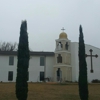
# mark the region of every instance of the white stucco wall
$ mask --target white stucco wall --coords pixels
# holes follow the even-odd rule
[[[98,58],[93,57],[93,65],[94,73],[90,73],[91,66],[90,57],[88,57],[86,58],[88,71],[88,82],[90,82],[94,79],[99,79],[100,81],[100,49],[90,45],[85,44],[86,54],[90,54],[89,50],[91,49],[93,50],[93,54],[98,54]],[[8,73],[9,71],[13,71],[13,81],[11,82],[15,82],[16,80],[16,75],[17,71],[16,73],[17,67],[17,56],[14,56],[14,63],[13,67],[12,65],[9,65],[9,56],[11,55],[6,56],[2,55],[0,55],[0,81],[6,82],[10,82],[8,80]],[[38,81],[39,83],[40,79],[40,71],[43,71],[44,73],[44,66],[40,66],[40,56],[31,56],[31,58],[29,64],[29,82],[36,82]],[[78,43],[76,42],[71,42],[71,58],[72,74],[72,81],[78,81],[79,73],[79,67],[78,52]],[[50,77],[52,80],[52,82],[54,78],[53,77],[53,67],[55,63],[54,56],[46,56],[46,77]]]
[[[29,67],[29,81],[38,82],[40,81],[40,72],[43,71],[44,73],[44,66],[40,66],[40,56],[31,56]],[[52,76],[53,70],[54,59],[53,61],[54,57],[50,56],[51,57],[47,56],[46,56],[46,77],[54,77]]]
[[[4,55],[0,56],[0,81],[5,82],[9,82],[8,79],[8,73],[9,71],[13,71],[13,81],[10,82],[15,82],[16,81],[17,67],[17,56],[14,56],[14,65],[12,66],[13,65],[9,65],[9,55],[7,56],[2,56]],[[40,71],[44,71],[44,66],[40,66],[40,56],[31,56],[31,58],[29,64],[29,82],[32,82],[30,81],[35,82],[40,81]],[[54,59],[53,61],[54,57],[52,56],[47,56],[46,59],[46,77],[51,77],[52,79],[53,75],[53,71]]]
[[[46,57],[46,77],[52,78],[51,79],[52,82],[54,80],[53,76],[53,72],[54,68],[53,70],[54,62],[54,56],[52,57],[53,56],[49,57]]]
[[[36,56],[31,56],[31,58],[29,64],[29,81],[35,82],[39,81],[39,75],[40,71],[44,71],[44,68],[43,70],[44,66],[40,66],[40,57]]]
[[[75,50],[75,46],[72,42],[71,44],[71,60],[72,72],[72,81],[75,82],[76,80],[76,57]]]
[[[89,50],[92,49],[93,51],[93,55],[98,54],[98,58],[93,57],[93,65],[94,73],[90,73],[91,66],[90,57],[88,57],[86,58],[87,66],[88,78],[88,82],[90,82],[94,79],[99,79],[100,81],[100,49],[90,45],[87,45],[86,43],[85,48],[86,54],[90,54]],[[72,57],[73,65],[72,67],[75,68],[75,72],[73,71],[73,80],[74,78],[74,81],[76,76],[76,80],[78,81],[79,73],[79,66],[78,51],[78,43],[77,42],[73,42],[72,45],[73,45],[72,49],[73,47],[72,51],[73,49],[74,53]],[[74,77],[74,73],[75,75]]]
[[[8,82],[8,71],[13,71],[13,81],[12,82],[16,81],[16,77],[17,63],[17,59],[16,58],[18,57],[14,56],[14,65],[9,65],[9,56],[0,56],[0,81],[7,82]]]

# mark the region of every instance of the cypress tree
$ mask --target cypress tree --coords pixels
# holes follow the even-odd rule
[[[79,91],[80,99],[83,100],[88,100],[88,88],[87,75],[87,66],[85,54],[85,49],[84,38],[82,30],[82,26],[80,24],[79,31],[80,32],[79,39],[79,82],[78,83],[79,87]]]
[[[20,33],[19,42],[17,54],[18,59],[17,66],[17,70],[16,85],[16,96],[18,100],[27,100],[27,98],[28,94],[27,96],[28,90],[28,82],[27,84],[28,78],[28,74],[29,60],[29,52],[28,39],[27,26],[27,22],[26,21],[22,21],[22,23],[20,29]]]

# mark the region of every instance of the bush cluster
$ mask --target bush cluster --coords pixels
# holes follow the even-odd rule
[[[96,79],[94,79],[93,81],[92,79],[92,83],[100,83],[100,80]]]

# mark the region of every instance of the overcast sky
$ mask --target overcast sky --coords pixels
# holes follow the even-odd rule
[[[28,30],[29,36],[29,42],[30,48],[34,51],[54,51],[55,49],[55,39],[57,39],[59,38],[59,34],[62,32],[61,29],[63,26],[66,30],[65,31],[67,34],[69,39],[73,42],[78,42],[79,34],[79,25],[81,24],[83,28],[84,38],[86,44],[89,44],[100,48],[100,0],[0,0],[0,41],[13,42],[19,42],[19,36],[21,21],[26,19],[27,21]]]

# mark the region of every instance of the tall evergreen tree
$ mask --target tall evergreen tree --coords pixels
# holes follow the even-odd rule
[[[87,66],[85,54],[85,49],[84,38],[82,30],[82,26],[80,24],[79,31],[80,32],[79,39],[79,82],[78,83],[79,87],[79,91],[80,99],[83,100],[88,100],[88,88],[87,75]]]
[[[28,39],[27,26],[27,22],[25,21],[23,21],[20,28],[20,35],[19,40],[18,51],[17,55],[18,59],[17,66],[17,70],[16,85],[16,96],[18,100],[27,100],[28,86],[27,79],[28,81],[28,74],[29,60],[29,55],[30,57],[29,52]]]

